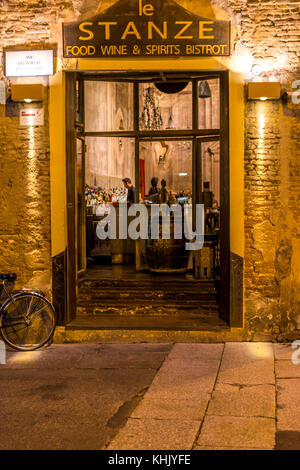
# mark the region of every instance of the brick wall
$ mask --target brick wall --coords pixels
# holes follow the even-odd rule
[[[255,339],[263,338],[270,332],[282,338],[290,331],[296,333],[300,323],[300,276],[298,264],[300,257],[300,160],[299,111],[277,102],[248,102],[246,106],[245,153],[245,284],[247,326]],[[50,265],[49,170],[49,148],[47,119],[45,128],[35,128],[33,141],[27,130],[18,127],[18,118],[4,118],[4,106],[0,105],[0,182],[1,192],[0,211],[0,258],[3,271],[15,265],[23,283],[42,276],[49,281]],[[236,30],[233,46],[235,51],[248,50],[265,69],[264,79],[271,74],[281,81],[283,87],[290,89],[293,80],[300,79],[300,14],[298,1],[247,0],[212,0],[212,4],[227,11]],[[60,22],[73,19],[80,14],[92,13],[102,2],[95,0],[60,1],[28,0],[0,0],[0,57],[4,47],[16,45],[57,45],[60,53]],[[38,149],[34,162],[30,157],[30,145]],[[2,59],[0,65],[0,80],[2,76]],[[246,75],[245,82],[252,77]],[[47,102],[45,108],[47,116]]]
[[[245,311],[247,328],[254,339],[266,339],[270,333],[279,339],[298,337],[300,326],[300,239],[299,223],[300,215],[300,108],[279,102],[247,102],[245,113]],[[294,80],[300,79],[300,2],[292,1],[251,0],[240,2],[217,0],[214,3],[224,8],[234,20],[237,28],[237,35],[234,46],[237,50],[247,50],[253,55],[255,63],[261,64],[264,70],[262,78],[267,80],[270,75],[281,82],[282,88],[291,89]],[[245,75],[245,83],[254,77]]]
[[[19,127],[19,117],[5,117],[5,107],[0,105],[0,185],[1,189],[0,206],[0,260],[1,271],[13,271],[17,273],[19,278],[18,285],[50,288],[50,208],[49,139],[47,99],[44,103],[45,117],[45,127]]]

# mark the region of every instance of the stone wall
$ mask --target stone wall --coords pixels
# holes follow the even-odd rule
[[[272,102],[247,102],[245,113],[245,317],[247,329],[253,339],[267,339],[271,333],[273,337],[280,339],[298,337],[300,328],[300,273],[299,269],[300,251],[299,221],[300,217],[300,106],[294,108],[290,103]],[[246,50],[252,54],[255,63],[260,64],[264,70],[262,77],[265,81],[272,75],[274,79],[280,80],[282,88],[291,90],[293,81],[300,79],[300,3],[293,1],[250,0],[239,2],[235,0],[215,0],[214,4],[224,8],[235,21],[237,35],[234,47],[237,53]],[[246,76],[244,81],[253,80],[253,75]]]
[[[248,329],[260,332],[253,337],[262,339],[269,331],[279,339],[299,334],[300,324],[300,274],[299,270],[300,240],[299,222],[300,218],[300,145],[300,114],[293,115],[287,106],[274,102],[249,102],[246,111],[245,187],[245,232],[246,238],[245,255],[246,318]]]
[[[266,338],[270,333],[281,339],[291,333],[296,334],[300,324],[300,275],[299,271],[300,247],[300,159],[299,110],[277,102],[248,102],[246,106],[245,151],[245,289],[246,325],[253,339]],[[0,257],[2,270],[14,268],[20,275],[20,283],[27,283],[43,275],[49,282],[50,260],[49,169],[49,147],[47,118],[45,128],[34,128],[33,135],[29,135],[28,129],[19,127],[17,118],[4,118],[4,106],[0,105],[0,181],[1,189],[0,212]],[[271,75],[290,91],[293,80],[300,79],[300,20],[299,1],[278,0],[212,0],[213,8],[226,10],[233,24],[236,35],[233,42],[233,52],[239,54],[245,51],[253,55],[255,61],[263,66],[265,80]],[[92,14],[102,5],[110,5],[111,1],[83,0],[0,0],[0,80],[2,76],[2,47],[58,45],[58,54],[61,50],[60,35],[61,22],[74,19],[81,14]],[[192,9],[192,1],[177,1]],[[254,77],[245,76],[246,81]],[[47,116],[47,102],[45,108]]]
[[[19,127],[19,117],[5,117],[5,106],[0,105],[0,185],[1,189],[0,208],[0,260],[1,272],[16,272],[18,276],[17,286],[33,287],[46,289],[50,288],[50,213],[49,134],[47,103],[47,98],[44,103],[45,119],[45,127]]]

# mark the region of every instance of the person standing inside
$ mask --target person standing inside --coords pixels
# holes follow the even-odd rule
[[[135,187],[134,187],[130,178],[125,178],[121,181],[123,181],[124,187],[128,190],[127,195],[127,202],[131,204],[134,204],[135,202]]]
[[[148,196],[149,200],[153,203],[158,204],[160,203],[160,190],[158,187],[158,181],[159,181],[157,177],[153,177],[151,180],[151,187],[149,190]]]
[[[166,182],[163,178],[163,180],[161,180],[161,192],[160,190],[161,202],[163,204],[169,204],[170,198],[170,196],[168,190],[166,188]]]

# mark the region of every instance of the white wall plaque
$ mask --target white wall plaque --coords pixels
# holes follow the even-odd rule
[[[38,50],[34,51],[5,51],[5,75],[8,77],[26,77],[53,75],[54,69],[54,50]]]
[[[20,110],[20,126],[43,126],[44,124],[44,109],[42,108],[26,108]]]

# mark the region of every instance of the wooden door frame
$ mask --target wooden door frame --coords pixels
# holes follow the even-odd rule
[[[221,209],[220,216],[220,284],[219,288],[220,298],[220,317],[226,321],[232,327],[230,311],[230,261],[231,263],[230,248],[230,169],[229,146],[229,71],[220,72],[221,76],[220,83],[220,205]]]
[[[76,216],[77,212],[76,207],[77,202],[76,193],[76,166],[77,162],[76,133],[75,125],[76,119],[76,73],[65,73],[66,121],[66,180],[67,226],[67,297],[65,319],[66,324],[72,321],[76,316],[77,282],[77,225]]]
[[[76,136],[76,140],[81,142],[81,164],[82,168],[81,181],[78,183],[81,183],[81,189],[83,197],[81,202],[83,206],[81,216],[81,225],[83,229],[81,235],[81,248],[82,252],[81,254],[83,263],[83,267],[79,269],[78,265],[79,261],[78,259],[77,268],[78,275],[83,274],[86,270],[87,265],[86,254],[86,215],[85,192],[85,158],[86,148],[85,139],[80,136]],[[78,215],[78,211],[77,214],[77,235],[78,233],[78,222],[79,224]],[[78,159],[78,152],[77,157]],[[77,255],[78,257],[78,250]],[[78,199],[77,202],[78,205]],[[78,193],[77,196],[78,198]]]
[[[229,138],[229,71],[219,71],[218,72],[206,73],[199,72],[206,79],[220,77],[220,201],[221,209],[220,222],[221,226],[220,235],[220,278],[220,316],[231,326],[230,303],[230,193]],[[76,198],[75,173],[76,167],[76,132],[75,128],[76,116],[76,105],[75,101],[76,91],[76,81],[78,74],[74,72],[66,72],[66,158],[67,212],[67,238],[68,242],[67,257],[67,304],[65,320],[66,324],[74,319],[76,315],[77,277],[77,248],[76,235],[77,231],[76,210]],[[136,105],[134,113],[134,131],[120,132],[92,133],[103,136],[112,137],[116,134],[125,137],[135,137],[135,159],[136,187],[139,188],[139,143],[141,138],[172,137],[173,133],[169,131],[154,131],[142,132],[138,130],[138,121],[139,117],[138,110],[138,83],[134,82],[134,101]],[[206,136],[205,130],[198,130],[198,106],[193,98],[193,130],[188,132],[184,131],[176,131],[178,136],[188,136],[193,137],[193,170],[197,168],[197,137]],[[195,98],[197,80],[192,78],[193,95]],[[95,80],[100,73],[93,76],[89,75],[88,80]],[[84,78],[84,74],[79,74],[80,78]],[[116,76],[113,81],[118,81]],[[195,188],[197,194],[199,189]],[[186,75],[190,75],[187,70]],[[136,76],[138,81],[138,73]]]

